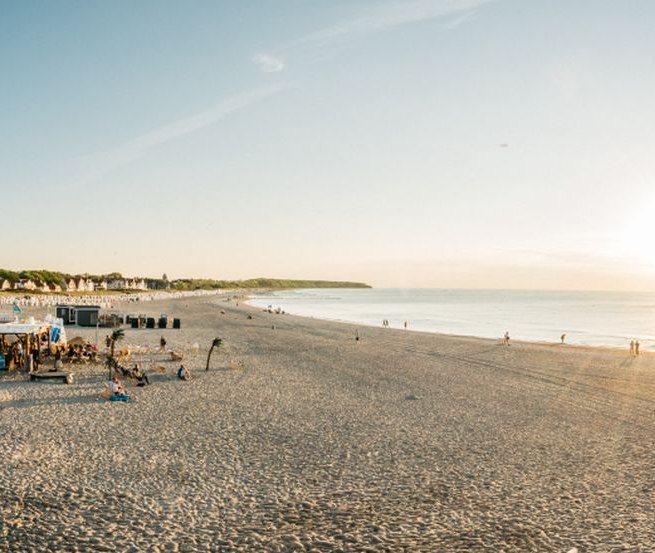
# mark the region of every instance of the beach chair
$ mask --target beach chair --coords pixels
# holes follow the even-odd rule
[[[129,401],[129,396],[127,395],[110,395],[109,400],[113,402],[116,401],[120,401],[125,402]]]

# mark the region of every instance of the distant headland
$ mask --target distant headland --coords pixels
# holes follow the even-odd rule
[[[122,291],[168,290],[177,291],[230,289],[283,289],[306,288],[372,288],[368,284],[356,282],[340,281],[279,279],[261,277],[243,280],[227,280],[184,278],[169,280],[166,274],[159,278],[125,277],[120,273],[116,272],[100,275],[82,274],[73,274],[44,270],[29,270],[15,271],[0,269],[0,291],[11,291],[55,293],[113,291]]]

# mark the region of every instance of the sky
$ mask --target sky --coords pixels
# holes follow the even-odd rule
[[[0,17],[0,267],[130,275],[235,279],[261,277],[363,281],[378,287],[655,290],[655,78],[654,3],[649,0],[224,0],[57,1],[1,0]]]

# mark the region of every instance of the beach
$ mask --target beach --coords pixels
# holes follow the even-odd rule
[[[143,388],[128,387],[129,403],[109,402],[101,396],[107,377],[102,365],[75,367],[75,383],[30,382],[26,376],[0,372],[0,551],[137,551],[478,552],[643,552],[655,550],[655,474],[652,469],[655,444],[655,355],[630,356],[626,350],[501,341],[359,326],[264,312],[221,296],[204,296],[117,305],[115,311],[181,318],[181,330],[127,329],[120,345],[134,352],[129,362],[140,362],[153,384]],[[190,382],[178,381],[170,356],[157,350],[163,334],[168,348],[181,353],[193,376]],[[67,328],[68,337],[81,336],[94,341],[96,329]],[[214,337],[224,340],[205,372],[207,353]]]

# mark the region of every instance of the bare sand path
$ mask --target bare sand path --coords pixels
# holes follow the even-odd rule
[[[166,366],[166,374],[149,373],[154,384],[142,389],[131,388],[132,402],[117,405],[98,398],[105,378],[101,367],[79,369],[75,384],[35,383],[0,375],[0,551],[426,551],[586,552],[655,551],[655,356],[629,357],[628,352],[518,343],[508,347],[494,341],[359,327],[360,342],[355,341],[355,326],[266,313],[211,297],[139,304],[137,311],[156,316],[161,312],[182,319],[183,330],[163,330],[170,347],[182,352],[194,378],[186,384],[173,377],[176,366],[157,351],[161,330],[126,330],[125,344],[144,367]],[[213,356],[211,371],[202,371],[211,338],[221,336],[225,346]],[[68,332],[94,337],[94,329]]]

